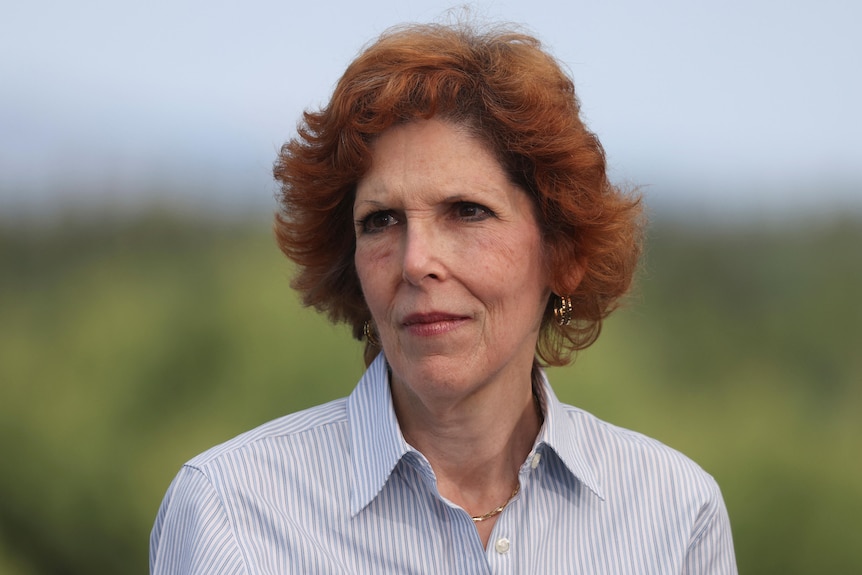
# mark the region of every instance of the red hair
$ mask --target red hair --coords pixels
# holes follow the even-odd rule
[[[372,43],[351,63],[337,85],[328,106],[319,111],[306,111],[296,137],[282,146],[273,171],[281,186],[275,230],[279,247],[299,268],[291,285],[301,293],[304,304],[325,312],[333,322],[347,322],[359,340],[370,317],[354,265],[355,241],[352,218],[355,187],[370,165],[370,146],[374,138],[393,125],[435,116],[466,127],[495,153],[508,175],[534,199],[544,240],[553,292],[573,298],[573,322],[559,327],[553,316],[553,296],[547,306],[536,355],[549,365],[562,365],[569,362],[573,351],[588,347],[599,336],[601,324],[630,286],[640,253],[642,227],[640,199],[628,196],[608,181],[604,152],[598,139],[582,123],[573,82],[533,36],[506,30],[479,31],[462,25],[412,25],[391,30]],[[367,362],[380,350],[366,342]]]

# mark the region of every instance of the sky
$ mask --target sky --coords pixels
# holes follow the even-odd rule
[[[323,106],[344,69],[362,47],[392,25],[413,21],[440,21],[457,4],[437,1],[373,0],[349,2],[139,0],[0,1],[0,216],[44,213],[67,209],[135,209],[166,201],[203,209],[267,211],[275,207],[271,168],[277,149],[293,135],[303,109]],[[605,146],[614,182],[640,187],[652,209],[723,215],[805,213],[810,211],[862,209],[862,32],[862,3],[855,0],[727,0],[710,2],[665,0],[479,1],[468,6],[473,19],[517,23],[538,37],[572,74],[586,121]]]

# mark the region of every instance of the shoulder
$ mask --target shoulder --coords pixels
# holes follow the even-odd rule
[[[258,526],[268,519],[263,510],[278,508],[277,502],[291,501],[314,505],[321,494],[317,485],[328,476],[346,476],[348,433],[346,398],[335,401],[278,418],[197,455],[182,466],[165,494],[151,536],[151,565],[158,565],[186,552],[197,554],[214,553],[199,558],[208,561],[223,561],[234,566],[240,556],[237,537],[242,537],[235,525]],[[201,547],[198,542],[205,539],[221,541],[219,545]],[[223,572],[216,568],[199,572]]]
[[[322,443],[340,443],[339,439],[345,436],[348,425],[347,418],[346,397],[287,415],[268,422],[209,449],[189,460],[184,467],[196,469],[208,475],[208,471],[221,467],[227,461],[244,458],[250,454],[300,446],[305,442]]]
[[[669,556],[680,562],[667,572],[713,573],[736,573],[729,519],[720,489],[713,477],[686,455],[654,438],[607,422],[581,409],[559,403],[559,409],[555,412],[563,422],[559,427],[558,448],[573,474],[584,482],[598,498],[585,506],[601,538],[627,541],[628,548],[652,556],[658,541],[663,541]]]
[[[577,407],[563,405],[563,411],[572,424],[578,450],[596,471],[605,487],[660,489],[670,485],[676,490],[688,493],[701,502],[721,499],[719,487],[711,475],[686,455],[658,440],[638,432],[609,423]]]

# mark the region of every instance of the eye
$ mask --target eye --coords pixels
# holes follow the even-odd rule
[[[458,202],[453,207],[455,216],[462,220],[471,221],[481,221],[494,215],[492,211],[485,207],[475,203],[469,202]]]
[[[363,233],[374,233],[382,231],[389,227],[397,224],[398,220],[394,213],[390,211],[378,211],[370,214],[358,222],[360,228]]]

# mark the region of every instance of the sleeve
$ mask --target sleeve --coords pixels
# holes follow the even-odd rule
[[[151,533],[149,558],[151,575],[201,575],[206,574],[241,575],[246,573],[241,551],[223,503],[211,482],[200,470],[187,466],[182,468],[170,486],[162,502]]]
[[[713,496],[704,504],[694,525],[692,539],[687,551],[683,568],[683,575],[738,575],[729,518],[719,487],[713,482]]]

